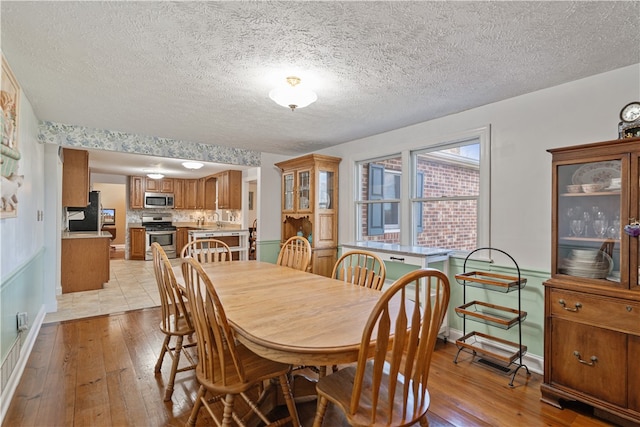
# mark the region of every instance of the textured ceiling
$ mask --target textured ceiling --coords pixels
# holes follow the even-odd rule
[[[640,62],[640,2],[149,2],[16,2],[0,1],[2,49],[40,120],[290,155],[304,153],[431,119]],[[317,92],[319,101],[293,113],[268,99],[268,92],[292,73]]]

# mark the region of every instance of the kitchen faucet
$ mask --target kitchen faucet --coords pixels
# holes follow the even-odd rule
[[[213,220],[216,221],[217,228],[220,229],[222,226],[222,224],[220,220],[220,214],[217,212],[215,210],[212,216]]]

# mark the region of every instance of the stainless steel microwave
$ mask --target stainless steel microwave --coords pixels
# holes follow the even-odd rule
[[[174,208],[174,193],[156,193],[144,192],[144,208]]]

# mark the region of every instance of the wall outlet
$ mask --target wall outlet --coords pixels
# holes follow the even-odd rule
[[[28,329],[28,313],[26,312],[18,312],[17,315],[17,327],[18,331],[23,331]]]

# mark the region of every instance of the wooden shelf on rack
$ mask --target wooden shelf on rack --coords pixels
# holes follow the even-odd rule
[[[468,319],[504,329],[508,329],[522,321],[526,318],[527,314],[526,312],[502,306],[492,304],[480,301],[472,301],[464,305],[454,308],[459,317]]]
[[[502,362],[508,365],[512,363],[522,356],[527,353],[527,347],[523,345],[518,350],[518,344],[513,342],[474,331],[456,340],[456,345],[460,348],[466,348],[474,352]]]
[[[458,281],[464,281],[463,285],[496,291],[507,292],[524,288],[527,280],[522,277],[519,281],[517,277],[494,273],[479,271],[471,271],[471,272],[456,274],[455,277]]]

